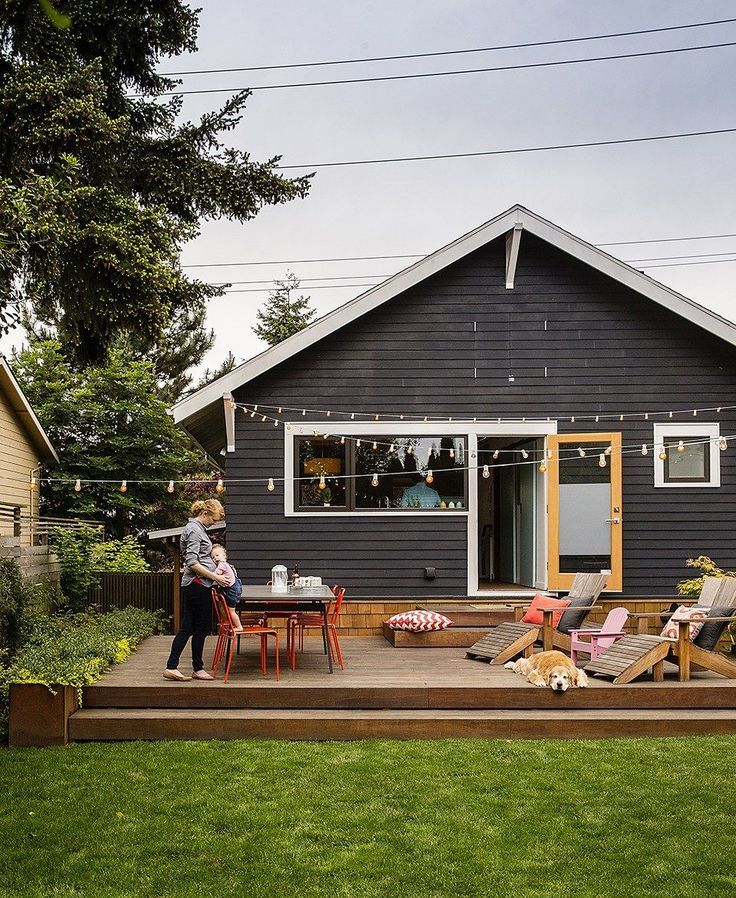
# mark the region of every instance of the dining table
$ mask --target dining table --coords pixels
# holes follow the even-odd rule
[[[323,627],[323,643],[327,657],[329,672],[333,673],[332,653],[329,646],[328,619],[328,608],[335,595],[327,585],[299,588],[288,587],[287,592],[273,592],[270,586],[259,584],[243,584],[237,610],[243,612],[316,613],[321,616]]]

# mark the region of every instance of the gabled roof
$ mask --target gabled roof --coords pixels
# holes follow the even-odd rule
[[[334,332],[497,238],[521,228],[707,331],[736,346],[736,325],[603,251],[519,205],[515,205],[495,218],[485,223],[324,316],[293,336],[253,357],[225,375],[175,404],[172,409],[174,420],[186,429],[194,430],[207,419],[210,426],[217,419],[220,433],[225,433],[225,409],[223,397]]]
[[[0,355],[0,388],[20,420],[38,452],[40,461],[59,461],[58,456],[55,450],[15,377],[6,359]]]

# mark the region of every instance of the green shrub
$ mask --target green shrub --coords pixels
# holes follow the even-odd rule
[[[0,731],[5,732],[9,684],[13,682],[38,683],[50,686],[57,684],[76,686],[81,699],[82,687],[96,681],[111,664],[124,662],[140,641],[158,630],[160,620],[154,613],[131,607],[102,614],[93,613],[69,614],[34,618],[23,638],[21,645],[8,666],[0,669]]]
[[[0,663],[14,652],[18,640],[21,623],[21,618],[25,594],[25,588],[18,563],[14,558],[0,558]]]
[[[736,572],[728,572],[721,569],[716,565],[714,561],[707,556],[699,556],[696,558],[687,559],[686,564],[689,567],[694,568],[702,572],[701,576],[686,580],[680,581],[677,586],[677,591],[679,595],[695,597],[699,597],[706,576],[721,577],[736,577]]]
[[[98,574],[104,572],[117,572],[126,573],[147,572],[149,568],[144,556],[142,547],[132,535],[119,540],[102,541],[100,529],[82,525],[75,530],[58,528],[52,535],[53,548],[59,559],[61,568],[61,587],[68,609],[77,612],[86,609],[89,589],[96,584]]]

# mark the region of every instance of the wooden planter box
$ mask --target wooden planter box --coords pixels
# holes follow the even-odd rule
[[[40,747],[66,744],[68,740],[68,718],[79,708],[76,688],[69,686],[53,686],[53,693],[47,686],[39,684],[13,683],[10,688],[9,745],[13,747],[29,746]]]

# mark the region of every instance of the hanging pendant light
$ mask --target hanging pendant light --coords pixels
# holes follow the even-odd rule
[[[225,488],[223,479],[221,477],[217,482],[215,489],[216,493],[220,494],[223,493]]]
[[[430,484],[432,483],[434,479],[433,472],[430,468],[427,472],[426,478],[426,482]]]
[[[123,480],[119,488],[119,492],[122,493],[126,493],[128,488],[127,485],[127,481]]]
[[[74,486],[74,490],[77,492],[81,492],[82,487],[81,484],[81,480],[77,479]]]
[[[274,491],[275,487],[273,478],[269,478],[268,481],[267,486],[267,490],[270,492]]]
[[[490,477],[490,470],[488,465],[487,464],[483,466],[482,476],[486,479]]]
[[[170,480],[167,487],[167,491],[169,494],[174,493],[175,489],[174,482],[173,480]]]

